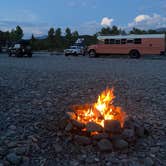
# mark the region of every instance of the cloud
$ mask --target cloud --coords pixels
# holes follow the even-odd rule
[[[111,26],[111,25],[114,20],[114,19],[106,17],[104,17],[101,22],[101,25],[104,26]]]
[[[150,19],[150,16],[148,15],[138,15],[134,20],[136,23],[144,21]]]
[[[25,38],[30,37],[32,33],[36,36],[42,35],[47,33],[47,32],[50,27],[47,23],[41,23],[27,22],[19,21],[5,20],[1,20],[0,22],[0,26],[2,31],[11,31],[11,29],[14,29],[17,25],[21,26],[21,27],[23,30],[25,35],[24,36]]]
[[[164,27],[166,27],[166,17],[162,16],[158,14],[148,15],[142,14],[140,15],[139,15],[135,18],[134,18],[133,22],[129,23],[128,26],[130,28],[135,27],[143,29],[154,29]]]
[[[32,33],[36,36],[42,35],[47,33],[47,32],[50,27],[47,23],[38,21],[40,20],[37,15],[32,12],[28,10],[16,10],[13,15],[7,14],[0,17],[0,30],[5,31],[11,31],[11,29],[14,29],[18,24],[22,28],[24,32],[24,36],[25,38],[30,37]]]

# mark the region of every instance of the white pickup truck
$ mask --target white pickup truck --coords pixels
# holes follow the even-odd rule
[[[81,55],[85,55],[85,51],[84,47],[78,46],[70,46],[70,48],[64,50],[64,52],[65,56],[74,55],[76,56]]]

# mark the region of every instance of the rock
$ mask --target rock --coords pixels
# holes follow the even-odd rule
[[[71,97],[75,97],[79,95],[77,94],[79,93],[75,92],[71,94]]]
[[[151,153],[157,153],[160,149],[160,147],[158,146],[154,147],[151,147],[150,150]]]
[[[119,140],[114,141],[113,144],[115,148],[115,149],[120,150],[126,149],[128,147],[128,143],[126,141],[122,139],[117,139]]]
[[[70,120],[76,119],[76,114],[73,112],[66,112],[66,118]]]
[[[112,151],[113,147],[112,149],[112,145],[111,142],[107,139],[102,139],[102,140],[97,143],[99,144],[97,144],[100,150],[103,151]]]
[[[144,137],[144,127],[142,126],[135,126],[135,130],[136,136],[140,137]]]
[[[83,136],[76,135],[74,138],[74,139],[78,144],[85,145],[90,145],[91,143],[91,142],[90,138]]]
[[[61,130],[65,129],[66,125],[67,127],[68,121],[65,119],[67,118],[62,118],[60,121],[59,126]]]
[[[76,120],[72,120],[72,124],[76,127],[80,129],[81,129],[85,128],[85,124],[80,122]]]
[[[27,137],[33,141],[33,142],[37,143],[38,141],[38,140],[34,135],[31,135]]]
[[[123,128],[130,129],[134,129],[134,120],[130,117],[125,120]]]
[[[86,126],[87,132],[102,132],[103,131],[103,127],[98,124],[97,124],[94,122],[89,122]]]
[[[15,136],[16,132],[16,130],[8,130],[5,135],[7,137],[11,137]]]
[[[120,133],[121,132],[121,128],[120,123],[118,120],[105,120],[104,123],[104,128],[106,132],[115,133]]]
[[[8,148],[13,148],[17,147],[17,142],[10,142],[7,144]]]
[[[144,126],[144,134],[145,136],[149,136],[150,135],[150,131],[148,127]]]
[[[70,161],[70,165],[75,166],[77,166],[81,164],[79,162],[74,160],[75,161]]]
[[[19,165],[21,161],[21,156],[19,156],[14,153],[11,153],[6,156],[6,157],[8,161],[12,164],[17,165]]]
[[[69,132],[72,131],[73,127],[72,123],[70,121],[65,128],[65,131]]]
[[[16,130],[18,128],[14,125],[11,125],[7,128],[10,130]]]
[[[5,156],[8,152],[8,148],[5,146],[1,146],[0,149],[0,156]]]
[[[111,141],[115,141],[119,139],[122,139],[122,135],[120,134],[110,134],[110,137]]]
[[[54,144],[53,146],[56,152],[57,153],[63,152],[62,151],[63,149],[61,145],[57,144]]]
[[[149,157],[147,157],[144,161],[145,166],[153,166],[154,164],[153,160]]]
[[[28,157],[24,156],[23,155],[21,166],[29,166],[30,165],[30,161]]]
[[[109,134],[107,133],[99,133],[91,137],[95,140],[98,140],[105,139],[109,138]]]
[[[122,133],[122,138],[128,142],[134,142],[135,140],[135,133],[133,129],[125,129]]]
[[[24,155],[26,153],[27,149],[24,147],[19,147],[15,148],[15,153],[18,155]]]

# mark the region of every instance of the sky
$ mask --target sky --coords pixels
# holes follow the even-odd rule
[[[0,30],[6,31],[16,27],[18,25],[20,25],[24,31],[25,37],[31,36],[32,32],[36,36],[46,35],[49,28],[52,27],[56,28],[60,27],[63,31],[67,27],[71,28],[73,31],[76,30],[81,34],[93,34],[101,29],[102,27],[115,25],[126,30],[130,29],[134,27],[145,29],[154,29],[164,27],[166,27],[166,0],[0,0]]]

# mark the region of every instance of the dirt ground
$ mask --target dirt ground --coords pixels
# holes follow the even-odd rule
[[[139,59],[100,57],[102,58],[74,57],[66,57],[62,55],[52,55],[46,53],[42,54],[36,54],[31,58],[21,58],[9,57],[5,54],[0,54],[0,166],[8,165],[55,166],[76,166],[85,165],[102,166],[106,165],[133,166],[148,165],[146,166],[157,165],[155,166],[165,165],[166,161],[166,58],[152,56]],[[66,136],[65,132],[58,128],[62,118],[71,105],[94,102],[100,92],[107,87],[114,87],[116,97],[115,104],[120,105],[127,114],[141,118],[150,131],[150,135],[146,138],[138,140],[137,144],[131,147],[126,151],[117,151],[110,153],[102,153],[95,147],[91,146],[80,146],[73,142],[71,138]]]

